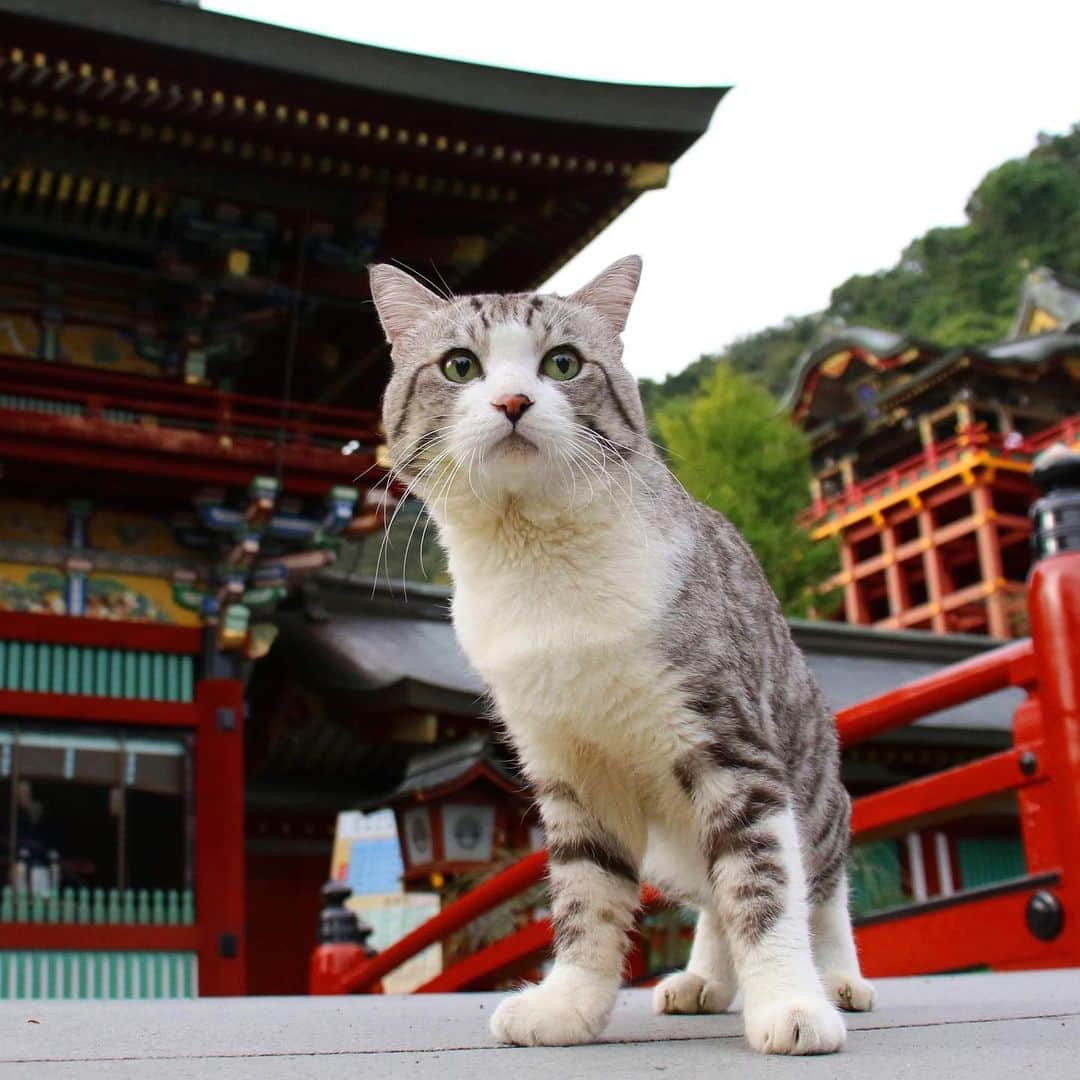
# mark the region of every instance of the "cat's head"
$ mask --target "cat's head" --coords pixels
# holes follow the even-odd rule
[[[405,476],[420,477],[418,488],[426,497],[467,482],[480,496],[512,494],[557,497],[609,475],[611,459],[626,459],[650,446],[636,381],[623,365],[621,336],[640,277],[641,259],[635,256],[621,259],[571,296],[529,293],[442,297],[403,271],[384,263],[370,267],[371,291],[392,352],[393,372],[383,400],[383,419],[391,462]]]

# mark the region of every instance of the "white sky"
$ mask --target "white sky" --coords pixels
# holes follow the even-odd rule
[[[883,3],[879,0],[669,0],[646,4],[553,0],[534,5],[497,0],[445,3],[366,0],[204,0],[204,7],[375,45],[554,74],[623,82],[733,86],[704,137],[676,165],[668,188],[645,195],[551,281],[554,290],[570,291],[619,256],[637,251],[646,260],[643,281],[627,333],[627,363],[638,376],[661,377],[744,334],[827,305],[830,291],[851,274],[890,266],[906,243],[932,226],[961,223],[968,196],[988,168],[1029,151],[1039,130],[1062,132],[1080,118],[1080,4],[1072,0],[944,0]]]

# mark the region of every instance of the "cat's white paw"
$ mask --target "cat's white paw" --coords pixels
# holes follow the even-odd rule
[[[669,1014],[721,1013],[727,1010],[735,995],[735,988],[714,980],[707,980],[688,971],[680,971],[667,976],[656,985],[653,994],[653,1008],[656,1013]]]
[[[846,1032],[843,1020],[834,1007],[823,997],[804,997],[769,1002],[745,1014],[746,1035],[751,1047],[761,1053],[800,1055],[832,1053],[841,1049],[845,1042]]]
[[[542,984],[513,994],[500,1004],[493,1015],[490,1024],[491,1033],[502,1042],[526,1046],[543,1045],[571,1045],[589,1042],[595,1039],[606,1023],[614,1003],[613,994],[583,986],[577,988],[577,992],[567,992],[566,988]]]
[[[872,983],[858,975],[839,972],[824,972],[821,977],[828,999],[844,1011],[871,1012],[875,1006],[876,994]]]

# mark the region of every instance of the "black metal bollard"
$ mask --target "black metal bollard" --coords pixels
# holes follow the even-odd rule
[[[374,929],[345,905],[352,893],[351,888],[343,883],[331,880],[323,886],[321,892],[324,899],[324,906],[319,916],[318,941],[320,945],[337,944],[358,944],[367,956],[375,956],[377,951],[366,944]]]
[[[1032,506],[1030,512],[1034,527],[1032,539],[1033,553],[1036,560],[1068,551],[1080,550],[1080,454],[1062,444],[1056,444],[1038,455],[1033,464],[1032,481],[1044,493]]]

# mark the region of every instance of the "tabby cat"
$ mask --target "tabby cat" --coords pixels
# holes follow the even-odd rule
[[[618,261],[576,293],[440,296],[389,264],[370,267],[372,294],[394,358],[382,413],[394,473],[424,498],[437,527],[454,583],[453,623],[464,652],[484,680],[537,797],[549,847],[555,961],[544,982],[506,998],[494,1013],[490,1028],[501,1041],[520,1044],[575,1044],[597,1037],[613,1009],[643,877],[700,912],[689,964],[656,986],[653,1006],[661,1013],[722,1012],[741,988],[746,1035],[753,1048],[766,1053],[828,1053],[842,1047],[846,1029],[837,1009],[870,1010],[874,989],[860,975],[848,911],[844,863],[849,839],[850,801],[840,782],[835,724],[753,553],[728,520],[688,496],[652,444],[635,380],[623,364],[621,337],[638,284],[642,262],[631,256]]]

